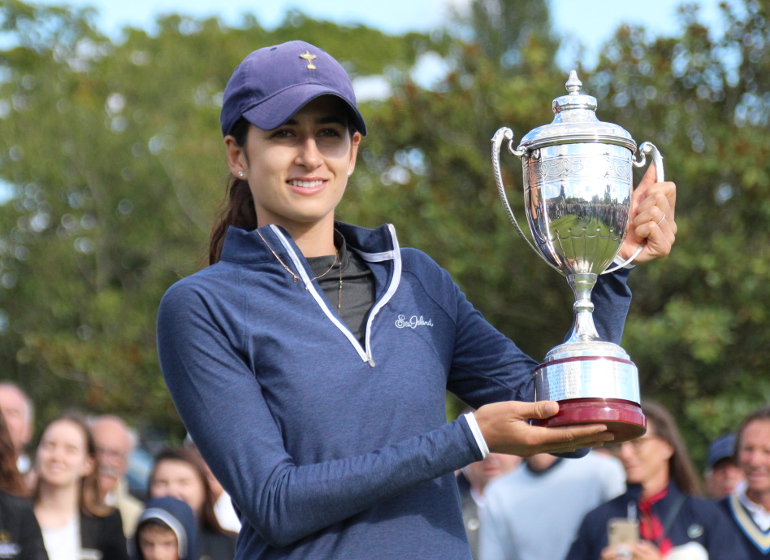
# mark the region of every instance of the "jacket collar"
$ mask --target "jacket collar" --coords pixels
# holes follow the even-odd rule
[[[287,240],[298,256],[302,254],[287,231],[279,226],[266,225],[257,229],[232,226],[228,228],[220,260],[243,264],[269,261],[274,259],[271,249],[286,263],[289,255],[284,246],[278,232]],[[335,221],[335,227],[343,236],[348,247],[359,252],[367,260],[367,255],[381,255],[393,250],[393,240],[387,224],[374,229],[370,229]],[[262,238],[269,244],[268,248]]]
[[[667,511],[670,505],[679,499],[682,493],[671,479],[667,487],[668,489],[666,496],[659,501],[653,504],[653,510],[659,515],[659,511]],[[627,490],[627,495],[629,499],[629,503],[633,502],[634,505],[637,505],[642,495],[642,488],[641,484],[629,484]]]

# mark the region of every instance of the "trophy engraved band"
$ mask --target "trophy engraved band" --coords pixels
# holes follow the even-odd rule
[[[552,418],[537,421],[538,425],[553,426],[603,422],[615,436],[616,443],[640,436],[646,431],[646,421],[641,409],[637,368],[620,346],[600,339],[593,321],[590,295],[599,275],[616,269],[635,259],[642,247],[628,260],[610,269],[626,237],[633,185],[632,166],[640,167],[646,165],[646,154],[652,154],[659,182],[663,180],[662,159],[656,147],[646,141],[638,148],[628,132],[618,125],[599,121],[596,117],[596,98],[580,92],[582,84],[573,70],[566,84],[569,94],[555,99],[552,106],[555,116],[553,123],[536,128],[523,137],[518,147],[513,149],[513,132],[507,128],[500,128],[492,139],[492,159],[498,191],[511,223],[542,260],[566,277],[575,295],[575,322],[569,339],[549,352],[534,374],[536,400],[554,400],[559,402],[560,412]],[[500,168],[499,153],[505,140],[510,153],[522,159],[525,211],[532,241],[521,230],[508,202]]]

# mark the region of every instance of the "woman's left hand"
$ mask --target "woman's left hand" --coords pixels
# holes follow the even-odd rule
[[[644,248],[632,263],[637,264],[663,257],[670,253],[677,231],[675,219],[676,185],[672,182],[657,182],[657,172],[654,164],[649,166],[642,180],[632,194],[631,207],[629,213],[628,233],[619,253],[620,257],[625,260],[631,257],[640,245],[644,244]]]

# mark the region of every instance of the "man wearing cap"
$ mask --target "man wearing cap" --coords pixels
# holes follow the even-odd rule
[[[705,479],[706,483],[706,489],[710,497],[715,500],[721,500],[733,492],[738,484],[743,480],[743,473],[738,465],[734,455],[735,449],[735,435],[729,432],[713,440],[709,446],[707,460],[707,467]]]

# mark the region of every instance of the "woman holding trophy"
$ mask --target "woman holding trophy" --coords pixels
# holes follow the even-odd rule
[[[613,439],[602,424],[545,429],[526,422],[556,415],[559,405],[549,401],[533,403],[532,373],[538,364],[483,319],[445,272],[421,251],[400,248],[392,225],[371,230],[335,221],[335,209],[354,170],[360,139],[367,131],[346,72],[329,54],[305,42],[294,41],[252,52],[234,72],[224,93],[221,122],[231,176],[227,206],[212,233],[209,267],[175,284],[166,294],[159,310],[158,343],[163,373],[178,410],[213,473],[231,495],[243,521],[236,558],[378,558],[470,559],[453,472],[493,451],[525,456],[596,446]],[[649,171],[634,194],[628,238],[620,254],[628,258],[643,240],[647,242],[636,263],[667,255],[675,238],[673,183],[656,183],[654,171]],[[609,340],[620,340],[630,297],[626,268],[600,278],[594,290],[597,329]],[[452,391],[478,411],[445,423],[445,390]]]

